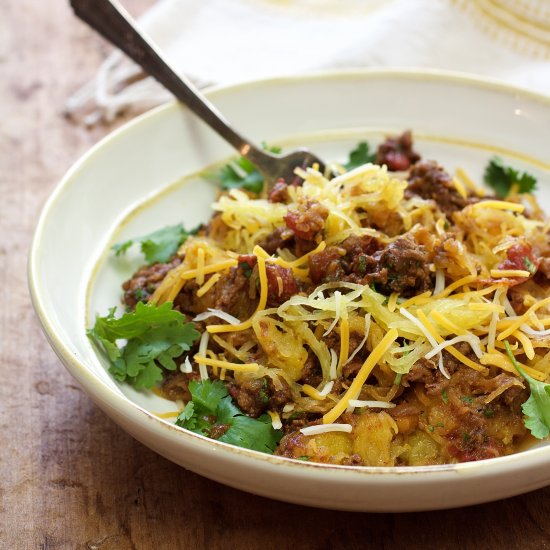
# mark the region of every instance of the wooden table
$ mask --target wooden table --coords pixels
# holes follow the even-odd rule
[[[281,503],[239,492],[195,475],[163,459],[131,438],[100,412],[60,364],[42,334],[29,299],[26,280],[27,252],[34,226],[43,203],[71,162],[113,127],[86,128],[63,118],[63,104],[68,95],[89,78],[110,49],[72,16],[66,2],[26,0],[3,0],[0,4],[0,231],[0,365],[2,377],[0,388],[0,549],[146,549],[201,548],[323,549],[342,548],[533,549],[550,548],[550,488],[504,501],[457,510],[415,514],[364,514],[327,511]],[[134,15],[151,4],[151,0],[124,1]]]

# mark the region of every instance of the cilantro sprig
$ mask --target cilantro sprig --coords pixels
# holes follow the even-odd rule
[[[106,317],[97,317],[93,328],[88,331],[88,335],[105,353],[110,363],[109,371],[118,381],[131,383],[136,389],[150,388],[163,379],[161,367],[173,371],[178,367],[174,360],[187,351],[199,336],[192,323],[187,323],[184,315],[172,309],[172,304],[168,302],[158,306],[153,304],[149,305],[139,302],[134,312],[126,313],[119,318],[115,317],[116,308],[112,308]]]
[[[357,144],[356,148],[352,150],[349,154],[348,158],[348,162],[343,165],[349,171],[365,164],[374,162],[376,155],[375,153],[371,153],[369,145],[366,141]]]
[[[223,190],[238,189],[244,189],[253,193],[257,194],[261,193],[264,183],[263,177],[253,164],[245,158],[241,156],[222,167],[218,173],[213,175],[205,174],[206,177],[216,179]],[[277,154],[281,153],[281,148],[276,146],[269,146],[262,142],[263,149],[269,152]]]
[[[486,167],[484,174],[484,182],[491,187],[499,198],[503,198],[507,197],[513,186],[517,184],[519,193],[529,193],[535,190],[537,182],[536,178],[527,172],[521,172],[509,166],[505,165],[501,158],[496,156],[491,159]]]
[[[183,244],[190,234],[196,233],[196,230],[186,231],[181,223],[173,226],[168,226],[155,231],[144,236],[128,240],[124,242],[113,245],[112,249],[115,251],[116,256],[122,256],[133,244],[140,244],[141,250],[148,264],[158,263],[165,263],[176,253],[179,247]]]
[[[530,431],[533,436],[539,439],[545,439],[550,433],[550,384],[544,383],[536,380],[529,376],[518,363],[513,354],[510,347],[509,343],[506,339],[504,343],[508,355],[514,367],[528,383],[531,394],[528,400],[522,404],[522,411],[526,417],[524,424]]]
[[[241,447],[272,454],[282,435],[282,431],[273,429],[270,417],[265,414],[256,419],[246,416],[233,402],[223,382],[206,380],[202,382],[191,381],[188,388],[193,398],[178,417],[176,421],[177,425],[193,432]]]

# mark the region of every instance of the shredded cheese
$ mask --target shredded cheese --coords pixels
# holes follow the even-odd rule
[[[162,419],[167,419],[176,417],[179,415],[179,411],[169,411],[165,412],[158,412],[154,413],[155,415],[156,416]]]
[[[486,369],[482,366],[476,363],[465,356],[457,350],[452,346],[447,346],[446,350],[452,355],[464,364],[477,371],[485,373]],[[434,338],[438,343],[442,343],[444,340],[441,335],[437,332],[426,316],[422,310],[418,310],[418,315],[419,319]]]
[[[517,373],[508,356],[501,353],[494,349],[491,353],[485,353],[479,361],[484,365],[491,365],[496,366],[510,373],[517,374]],[[518,361],[518,363],[526,373],[537,380],[542,381],[546,380],[546,374],[528,366],[523,364]]]
[[[199,285],[203,285],[205,276],[204,270],[205,266],[205,252],[204,248],[200,247],[197,251],[197,266],[196,270],[197,272],[196,279],[196,283]]]
[[[199,348],[197,353],[194,357],[195,362],[199,364],[199,372],[201,380],[205,380],[209,378],[206,366],[206,363],[199,363],[198,358],[199,359],[206,359],[206,354],[208,347],[209,337],[209,333],[206,331],[202,333],[199,343]]]
[[[399,296],[399,292],[392,292],[390,296],[388,302],[388,310],[391,312],[395,311],[397,304],[397,300]]]
[[[321,425],[317,425],[301,428],[300,431],[303,435],[310,436],[317,435],[329,432],[341,432],[352,433],[352,426],[349,424],[338,424],[332,423],[328,424],[326,423]]]
[[[337,378],[337,371],[338,357],[334,349],[330,348],[331,361],[329,371],[329,375],[331,380],[333,380]]]
[[[524,324],[528,324],[529,318],[531,313],[533,313],[537,310],[550,304],[550,298],[546,298],[531,306],[527,311],[516,320],[505,330],[497,337],[497,340],[502,341],[508,337]]]
[[[217,317],[225,321],[231,325],[236,325],[240,324],[240,320],[237,318],[223,311],[218,309],[208,308],[206,311],[194,317],[192,321],[202,321],[211,317]]]
[[[520,342],[523,347],[525,355],[529,360],[533,360],[535,356],[534,348],[530,340],[523,332],[517,330],[511,335],[514,337]]]
[[[184,360],[181,364],[180,367],[180,371],[183,373],[187,374],[192,372],[192,366],[188,356],[186,356]]]
[[[509,210],[513,212],[522,213],[525,209],[524,205],[507,201],[489,200],[481,201],[472,205],[471,208],[474,210],[478,210],[484,208],[490,208],[500,210]]]
[[[267,411],[269,416],[271,417],[273,429],[278,430],[282,428],[282,422],[279,413],[276,411]]]
[[[316,389],[308,384],[303,384],[302,389],[303,393],[316,400],[323,401],[326,397],[327,396],[322,394]]]
[[[511,270],[497,269],[493,269],[490,271],[491,277],[495,278],[518,277],[527,278],[531,276],[530,272],[526,270],[517,270],[509,269]]]
[[[213,275],[198,289],[196,293],[198,297],[202,297],[203,296],[220,280],[221,276],[219,273],[217,273]]]
[[[224,360],[214,359],[206,357],[200,356],[198,354],[194,356],[195,362],[199,364],[199,367],[208,365],[213,367],[222,368],[239,372],[254,372],[260,370],[260,365],[256,363],[246,363],[242,364],[238,363],[232,363]]]
[[[396,329],[390,329],[376,347],[370,354],[357,374],[351,385],[336,406],[323,416],[323,424],[331,424],[344,412],[349,403],[349,400],[356,397],[359,393],[361,388],[373,369],[393,342],[398,338],[398,332]]]
[[[362,408],[366,407],[373,408],[393,408],[396,406],[394,403],[382,401],[377,401],[359,400],[353,399],[349,401],[349,406],[356,408]]]
[[[352,353],[348,359],[345,364],[350,363],[353,359],[359,352],[364,346],[367,340],[370,331],[371,321],[371,313],[367,313],[365,316],[365,321],[364,336],[362,340]]]

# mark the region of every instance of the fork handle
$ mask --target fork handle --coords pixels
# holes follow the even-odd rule
[[[170,67],[154,44],[138,30],[130,15],[116,0],[69,0],[76,15],[110,42],[121,50],[147,73],[158,81],[224,139],[261,170],[263,166],[271,164],[274,157],[261,149],[235,131],[223,116],[197,89],[187,78],[181,77]]]

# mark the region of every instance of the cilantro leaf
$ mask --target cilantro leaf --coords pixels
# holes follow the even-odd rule
[[[97,317],[93,328],[88,331],[88,335],[105,353],[110,363],[109,371],[118,381],[131,383],[136,389],[150,388],[163,379],[162,368],[169,370],[176,370],[176,364],[174,360],[190,349],[191,345],[199,336],[192,323],[187,323],[184,316],[180,312],[173,310],[169,302],[158,306],[139,302],[134,312],[126,313],[121,318],[114,318],[116,308],[112,308],[106,317]],[[123,346],[119,347],[117,340],[127,340]]]
[[[349,171],[360,166],[365,164],[374,162],[376,155],[375,153],[371,153],[369,145],[367,142],[361,142],[349,153],[348,162],[343,165]]]
[[[528,400],[522,404],[522,410],[526,417],[524,424],[530,431],[533,436],[539,439],[545,439],[550,433],[550,385],[536,380],[529,376],[522,368],[517,361],[512,353],[509,343],[504,341],[507,353],[513,365],[528,383],[530,388],[531,394]]]
[[[484,176],[485,183],[491,187],[499,198],[506,198],[510,192],[513,185],[518,185],[518,193],[529,193],[535,190],[537,182],[536,178],[530,174],[526,172],[521,173],[517,170],[504,164],[501,158],[495,156],[489,162],[485,169]]]
[[[252,163],[242,156],[222,167],[218,173],[213,175],[205,174],[205,177],[212,178],[218,181],[222,189],[226,190],[235,189],[244,189],[253,193],[257,194],[261,193],[264,183],[263,177]],[[263,149],[269,152],[277,154],[281,153],[281,148],[276,146],[270,146],[262,142]]]
[[[173,226],[168,226],[155,231],[144,236],[113,245],[116,256],[122,256],[133,244],[140,244],[141,250],[149,264],[158,263],[165,263],[174,255],[187,238],[193,231],[187,232],[181,223]]]
[[[205,380],[201,382],[191,381],[188,388],[193,398],[178,417],[175,424],[196,433],[211,437],[223,442],[266,453],[273,453],[282,435],[282,431],[273,429],[270,417],[265,414],[256,419],[247,416],[235,405],[222,381]]]

